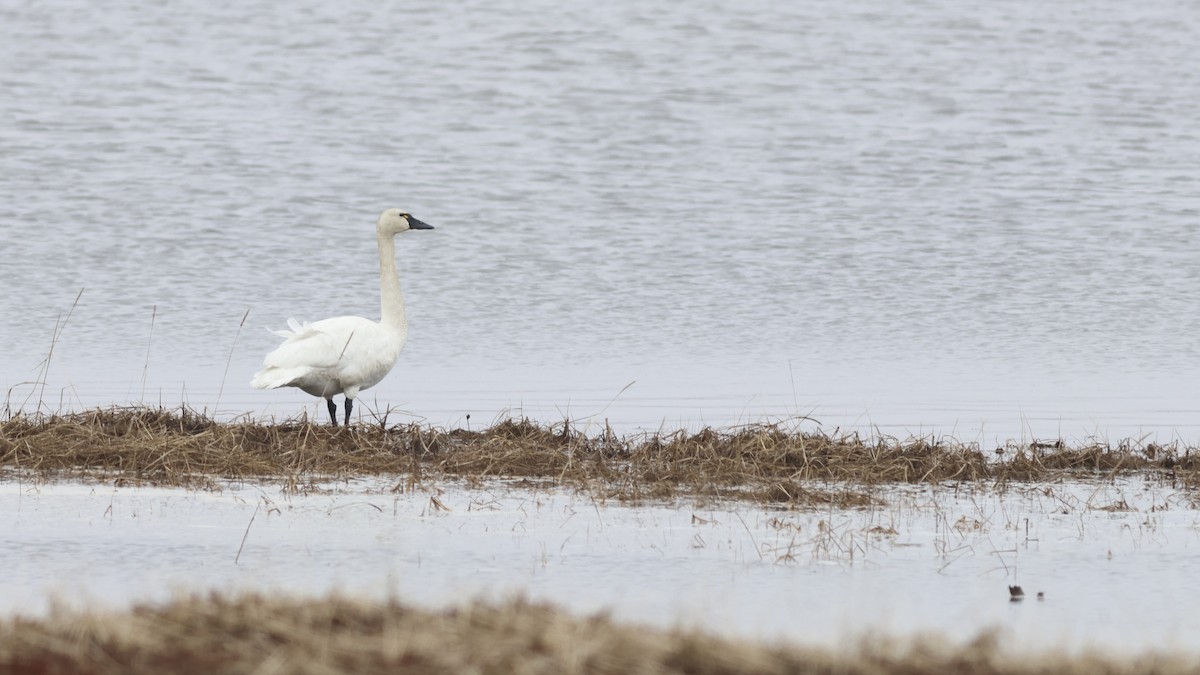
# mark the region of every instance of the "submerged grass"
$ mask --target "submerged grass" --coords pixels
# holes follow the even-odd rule
[[[56,611],[47,619],[10,618],[0,621],[0,673],[257,673],[276,672],[299,673],[584,673],[826,674],[927,673],[986,674],[1061,673],[1186,673],[1200,666],[1194,658],[1164,655],[1126,656],[1040,654],[1017,656],[1001,652],[994,635],[986,634],[969,644],[951,647],[930,639],[904,645],[872,640],[841,651],[743,642],[685,630],[666,631],[621,624],[603,616],[578,618],[546,605],[519,600],[500,605],[476,603],[452,610],[428,611],[395,602],[369,603],[336,597],[307,601],[251,594],[233,597],[216,595],[181,599],[164,606],[141,606],[115,613]]]
[[[618,436],[607,428],[599,434],[585,434],[566,422],[546,426],[524,419],[507,419],[483,430],[443,429],[415,424],[369,425],[335,428],[299,420],[275,423],[247,420],[221,423],[189,409],[133,408],[94,409],[65,415],[12,416],[0,422],[0,471],[31,473],[46,477],[95,477],[173,486],[203,487],[218,479],[283,479],[290,482],[371,475],[444,476],[469,478],[516,477],[543,479],[583,488],[601,496],[620,499],[670,498],[681,495],[717,496],[809,506],[868,506],[875,503],[871,486],[900,483],[1047,481],[1147,472],[1191,487],[1200,480],[1200,454],[1193,447],[1098,443],[1072,448],[1058,442],[1008,446],[986,454],[976,445],[924,438],[904,440],[791,431],[779,425],[751,425],[731,429]],[[836,490],[818,487],[837,482]]]

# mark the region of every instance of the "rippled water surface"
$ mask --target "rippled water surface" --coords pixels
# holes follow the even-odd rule
[[[694,3],[658,8],[639,3],[407,3],[401,10],[374,3],[95,3],[53,0],[0,7],[0,256],[6,287],[0,297],[0,379],[13,407],[67,407],[140,401],[282,417],[317,408],[303,393],[252,391],[246,381],[276,340],[261,327],[346,313],[378,316],[373,218],[386,206],[403,206],[438,229],[402,236],[397,246],[410,315],[410,342],[395,373],[361,399],[369,410],[396,407],[438,425],[486,421],[505,409],[546,420],[588,417],[626,428],[719,425],[808,413],[826,427],[876,428],[889,434],[943,433],[986,442],[1030,436],[1200,438],[1197,417],[1200,138],[1195,121],[1200,16],[1186,2],[992,3]],[[45,390],[34,387],[55,328],[84,289],[54,349]]]

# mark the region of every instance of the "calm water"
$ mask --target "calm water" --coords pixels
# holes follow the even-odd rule
[[[616,618],[664,626],[685,625],[742,637],[847,646],[851,637],[882,633],[899,638],[931,633],[959,643],[993,627],[1012,649],[1141,651],[1158,648],[1193,650],[1200,639],[1193,602],[1200,588],[1192,570],[1200,539],[1190,495],[1138,482],[1011,489],[1007,494],[933,487],[883,491],[887,505],[864,510],[797,513],[726,504],[701,507],[599,505],[584,496],[489,487],[469,490],[450,484],[398,495],[387,481],[329,485],[307,496],[282,496],[277,487],[233,486],[219,494],[67,484],[0,483],[0,505],[8,515],[0,527],[0,549],[9,554],[0,583],[0,613],[42,614],[54,596],[69,605],[122,606],[134,601],[161,601],[180,591],[270,589],[317,596],[334,589],[375,599],[393,594],[407,601],[441,607],[475,597],[502,599],[521,593],[581,612],[610,611]],[[1021,584],[1029,597],[1022,603],[1009,602],[1008,583]],[[433,508],[427,489],[434,489],[446,511]]]
[[[376,3],[94,3],[54,0],[0,6],[0,172],[0,380],[14,407],[186,402],[221,413],[288,416],[317,406],[300,392],[253,392],[245,383],[276,339],[261,327],[346,313],[378,316],[373,220],[384,207],[403,206],[439,229],[401,237],[399,258],[410,310],[410,343],[395,374],[361,399],[370,408],[396,407],[436,424],[484,423],[505,409],[549,421],[568,415],[627,428],[732,423],[809,413],[827,429],[852,426],[893,434],[936,433],[989,442],[1030,436],[1179,438],[1200,442],[1196,289],[1200,287],[1200,139],[1195,122],[1200,16],[1188,2],[970,3],[856,0],[831,6],[699,2],[657,9],[640,3],[430,3],[390,12]],[[86,289],[56,346],[45,391],[32,388],[55,327],[81,289]]]

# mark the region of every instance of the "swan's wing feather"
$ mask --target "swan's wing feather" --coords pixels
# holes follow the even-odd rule
[[[311,324],[288,321],[292,330],[276,332],[286,339],[264,358],[264,368],[256,375],[252,385],[264,388],[292,385],[315,378],[326,378],[346,385],[359,383],[365,388],[377,382],[391,369],[403,344],[403,339],[398,341],[377,323],[361,317],[346,316],[323,320]]]
[[[292,320],[288,322],[292,330],[278,332],[286,340],[266,356],[263,364],[268,367],[289,368],[295,367],[332,368],[345,361],[360,361],[370,350],[369,337],[379,330],[378,324],[360,317],[338,317],[311,323],[301,324]]]
[[[336,336],[316,330],[307,330],[302,332],[285,335],[285,340],[274,350],[266,355],[263,362],[265,367],[286,368],[302,367],[315,368],[327,368],[336,364],[338,356]]]

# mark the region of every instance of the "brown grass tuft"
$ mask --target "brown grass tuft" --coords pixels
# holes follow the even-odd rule
[[[59,612],[45,620],[17,618],[0,621],[0,673],[150,674],[155,673],[442,673],[446,672],[560,674],[654,673],[757,674],[845,673],[1012,674],[1037,673],[1186,673],[1200,666],[1198,660],[1166,655],[1118,658],[1047,655],[1006,656],[997,647],[995,637],[987,634],[964,646],[951,647],[930,639],[902,646],[874,643],[839,652],[785,645],[767,646],[685,631],[664,631],[619,624],[605,617],[576,618],[546,605],[520,601],[497,605],[478,603],[443,611],[426,611],[395,602],[369,603],[334,597],[318,600],[299,600],[250,594],[237,597],[214,595],[179,600],[164,606],[139,606],[123,613]]]
[[[441,475],[467,478],[518,477],[555,481],[616,499],[665,499],[689,495],[780,502],[798,507],[869,506],[875,502],[867,488],[878,484],[964,482],[1049,481],[1067,478],[1109,477],[1130,472],[1147,472],[1193,486],[1200,475],[1200,455],[1191,448],[1094,444],[1079,448],[1040,443],[998,449],[991,460],[974,445],[927,439],[863,439],[855,434],[838,436],[790,431],[775,425],[753,425],[733,429],[618,436],[608,429],[590,436],[564,422],[546,427],[525,419],[507,419],[483,431],[446,430],[409,424],[333,428],[304,421],[219,423],[188,409],[117,408],[51,416],[14,416],[0,422],[0,471],[21,471],[47,477],[98,477],[190,487],[210,486],[215,479],[280,478],[287,483],[368,475]]]

